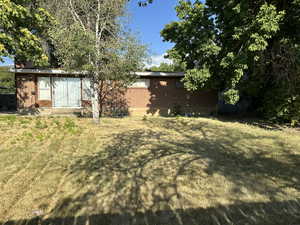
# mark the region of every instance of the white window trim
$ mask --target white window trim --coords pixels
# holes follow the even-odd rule
[[[49,77],[39,77],[37,78],[38,88],[38,100],[46,100],[51,101],[51,78]],[[41,86],[41,81],[43,81],[43,80],[48,83],[48,88],[46,84],[45,87],[42,87]],[[44,94],[41,93],[44,92]]]
[[[130,85],[129,88],[149,88],[150,86],[150,79],[137,79],[137,81]]]
[[[91,94],[92,93],[91,90],[91,79],[89,78],[82,78],[81,80],[82,84],[81,82],[82,92],[81,91],[82,95],[82,100],[86,101],[90,101],[92,96]],[[89,91],[90,93],[85,93],[85,90]],[[87,83],[87,85],[84,84]],[[89,95],[91,96],[88,96]]]

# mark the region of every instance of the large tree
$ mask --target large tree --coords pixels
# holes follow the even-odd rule
[[[193,91],[204,88],[217,88],[222,94],[227,103],[235,104],[242,98],[251,99],[253,109],[269,118],[273,118],[297,122],[300,118],[300,0],[232,0],[228,1],[216,0],[207,0],[204,4],[201,0],[189,1],[181,0],[176,8],[179,21],[166,25],[161,34],[166,41],[175,42],[173,50],[179,54],[182,61],[186,63],[188,71],[184,79],[186,88]]]
[[[48,28],[52,25],[53,20],[49,13],[44,9],[39,7],[36,1],[16,0],[0,0],[0,62],[3,56],[15,56],[21,61],[30,61],[38,66],[42,66],[48,64],[48,58],[43,47],[43,41],[46,37]]]
[[[131,35],[125,30],[122,18],[125,13],[127,0],[63,0],[56,1],[51,5],[46,5],[53,14],[57,21],[57,25],[53,27],[51,34],[56,54],[60,61],[62,66],[67,70],[84,71],[86,76],[90,77],[91,81],[92,99],[92,109],[94,122],[98,123],[102,112],[103,102],[111,88],[124,88],[132,81],[134,77],[131,73],[142,66],[143,59],[145,55],[145,48]],[[46,4],[49,1],[45,0]]]

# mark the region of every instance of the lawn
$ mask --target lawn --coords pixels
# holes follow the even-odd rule
[[[120,119],[104,118],[100,125],[94,125],[90,119],[66,117],[49,118],[1,116],[0,124],[0,224],[56,224],[73,225],[112,224],[116,225],[143,224],[148,225],[205,224],[300,224],[300,132],[292,129],[274,130],[263,129],[256,126],[235,122],[226,122],[205,118],[187,118],[133,117]]]

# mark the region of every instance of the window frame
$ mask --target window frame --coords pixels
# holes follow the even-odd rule
[[[52,82],[51,77],[47,76],[38,76],[37,79],[38,98],[39,101],[52,101]],[[41,87],[41,81],[44,80],[48,80],[45,82],[49,84],[48,86],[50,87],[45,87],[48,85],[46,85],[43,87]],[[42,91],[49,92],[46,94],[42,94]],[[47,97],[44,97],[45,96]]]
[[[81,99],[84,101],[91,101],[92,96],[91,85],[91,79],[86,77],[83,77],[81,80],[81,90],[82,88],[81,95]],[[90,94],[90,96],[86,96],[89,94],[86,94],[85,90],[89,90]],[[86,81],[90,82],[89,83],[88,87],[89,85],[88,89],[85,84]]]
[[[151,83],[151,79],[147,78],[138,78],[133,84],[129,85],[129,88],[139,88],[146,89],[150,88]],[[145,85],[140,85],[143,81]]]

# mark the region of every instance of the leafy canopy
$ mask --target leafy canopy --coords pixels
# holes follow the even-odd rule
[[[15,83],[14,74],[9,72],[10,67],[6,66],[1,66],[0,69],[0,94],[11,94],[15,93]]]
[[[52,12],[57,22],[50,32],[54,47],[56,56],[59,60],[63,68],[69,71],[86,71],[85,75],[91,78],[92,106],[94,122],[99,123],[99,117],[102,113],[103,106],[112,91],[117,89],[121,92],[133,81],[134,77],[131,73],[142,67],[145,55],[145,47],[142,45],[128,32],[122,19],[126,14],[126,8],[127,0],[55,0],[55,4],[48,4],[49,0],[44,0],[46,6],[50,12]]]
[[[128,73],[142,67],[142,60],[145,56],[145,47],[140,44],[123,26],[121,19],[125,14],[127,0],[107,0],[103,1],[95,0],[63,0],[54,5],[48,10],[54,13],[57,21],[57,25],[51,29],[51,36],[53,40],[57,56],[60,60],[63,67],[70,70],[81,70],[88,71],[91,76],[97,80],[107,80],[116,79],[123,74],[121,71]]]
[[[177,52],[181,61],[186,63],[188,71],[184,79],[186,88],[193,91],[204,88],[215,88],[221,91],[226,102],[235,105],[242,97],[252,98],[252,108],[270,118],[278,118],[291,121],[296,118],[300,119],[300,98],[299,94],[300,82],[299,68],[300,54],[300,0],[287,1],[283,0],[232,0],[228,1],[216,0],[207,0],[204,4],[201,0],[189,1],[181,0],[176,8],[179,21],[171,23],[165,26],[161,33],[165,41],[175,42],[172,52]]]
[[[53,19],[49,13],[43,8],[38,7],[35,1],[15,0],[0,0],[0,60],[5,56],[15,56],[22,61],[31,61],[37,65],[41,66],[47,64],[48,58],[44,51],[42,37],[46,36],[46,31],[53,22]]]

